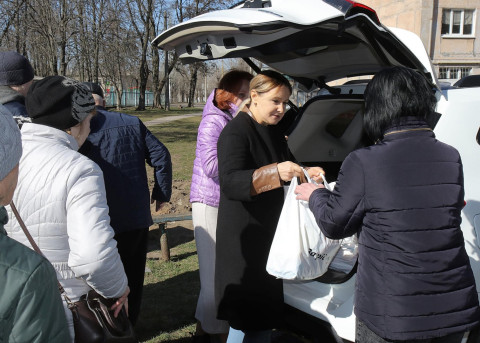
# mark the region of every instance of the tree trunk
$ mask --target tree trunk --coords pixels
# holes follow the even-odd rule
[[[98,83],[99,79],[99,45],[100,47],[99,36],[100,26],[98,22],[100,18],[97,18],[97,12],[96,1],[92,1],[91,5],[93,14],[92,28],[92,36],[90,42],[91,46],[93,50],[93,70],[92,81]]]
[[[162,107],[161,102],[161,89],[159,93],[159,77],[160,60],[159,53],[158,49],[152,49],[153,54],[152,61],[152,79],[154,96],[153,103],[153,107],[156,108],[160,108]]]
[[[188,106],[186,107],[193,107],[194,105],[195,92],[196,88],[199,65],[199,63],[194,63],[191,69],[191,77],[189,87]]]
[[[167,79],[167,75],[163,75],[165,76],[159,81],[158,86],[156,89],[156,95],[158,95],[158,97],[161,97],[161,94],[164,87],[166,83]],[[171,62],[168,67],[168,74],[169,76],[175,67],[179,59],[180,58],[176,55],[178,54],[174,54],[173,60]]]
[[[119,88],[116,87],[117,104],[116,107],[117,110],[120,110],[122,106],[121,102],[122,100],[122,96],[123,90],[120,86]]]
[[[60,56],[59,58],[60,62],[60,75],[66,75],[67,64],[66,49],[67,43],[67,39],[68,19],[69,21],[68,14],[67,1],[63,0],[61,4],[60,13],[60,33],[59,31],[60,36],[60,40],[58,44],[59,48]]]
[[[141,32],[135,23],[135,17],[131,10],[131,8],[129,5],[128,7],[132,22],[136,28],[136,30],[139,35],[142,46],[141,60],[139,72],[140,80],[139,91],[140,91],[138,107],[135,109],[140,111],[145,110],[145,94],[149,73],[147,61],[147,50],[150,45],[151,19],[153,11],[153,0],[146,0],[147,3],[146,6],[141,6],[143,5],[141,1],[138,2],[138,11],[145,11],[139,14],[141,19],[142,19],[144,32]]]
[[[140,74],[139,95],[139,101],[138,106],[135,110],[140,111],[147,109],[145,107],[145,98],[146,86],[148,79],[148,67],[146,63],[146,56],[144,61],[143,58],[141,63],[140,70]]]

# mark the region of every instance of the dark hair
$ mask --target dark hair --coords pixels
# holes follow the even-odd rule
[[[226,110],[230,109],[231,103],[233,103],[236,96],[240,90],[243,81],[249,82],[253,77],[253,75],[245,71],[235,70],[231,70],[224,75],[221,79],[218,86],[217,91],[215,95],[215,102],[217,107],[222,110]]]
[[[381,70],[376,74],[367,86],[364,94],[365,100],[364,127],[367,134],[374,140],[381,139],[386,129],[398,123],[401,117],[412,116],[423,119],[428,123],[433,115],[436,103],[436,98],[432,87],[424,77],[412,69],[404,67],[397,66]]]

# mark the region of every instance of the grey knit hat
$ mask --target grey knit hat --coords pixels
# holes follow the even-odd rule
[[[103,90],[99,84],[98,83],[90,82],[83,82],[82,85],[83,85],[93,94],[99,95],[100,97],[104,98],[104,94]]]
[[[19,162],[22,154],[22,147],[20,131],[12,117],[12,114],[2,105],[0,105],[0,181],[4,179]]]
[[[34,71],[30,63],[27,58],[20,54],[14,51],[7,51],[5,52],[0,52],[0,85],[4,86],[7,85],[12,85],[16,86],[24,84],[30,82],[34,77]]]
[[[27,94],[25,102],[27,111],[33,123],[46,125],[60,130],[64,130],[72,127],[83,121],[89,114],[95,110],[95,103],[92,95],[85,86],[75,80],[61,76],[49,76],[33,83]]]

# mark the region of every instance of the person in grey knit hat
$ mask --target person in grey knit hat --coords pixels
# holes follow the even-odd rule
[[[0,317],[5,324],[0,333],[0,341],[17,342],[51,342],[60,343],[67,342],[70,338],[65,314],[57,286],[56,274],[51,264],[42,256],[20,243],[7,236],[4,226],[8,221],[7,211],[4,206],[11,202],[17,183],[19,172],[19,163],[22,153],[22,145],[20,131],[7,108],[0,104],[0,275],[2,275],[0,279]]]
[[[11,115],[5,107],[0,105],[0,185],[0,206],[8,204],[13,196],[13,192],[17,183],[18,171],[18,166],[22,153],[21,135],[17,126]]]
[[[27,58],[20,54],[14,51],[6,51],[4,52],[0,52],[0,104],[3,104],[12,114],[17,123],[21,122],[28,121],[28,114],[25,105],[25,97],[33,81],[34,75],[34,70]]]

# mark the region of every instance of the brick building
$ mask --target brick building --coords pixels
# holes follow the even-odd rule
[[[388,27],[396,27],[406,29],[415,33],[420,37],[436,69],[440,81],[447,81],[453,84],[457,80],[465,75],[480,74],[480,0],[359,0],[359,2],[371,7],[376,11],[381,22]]]

